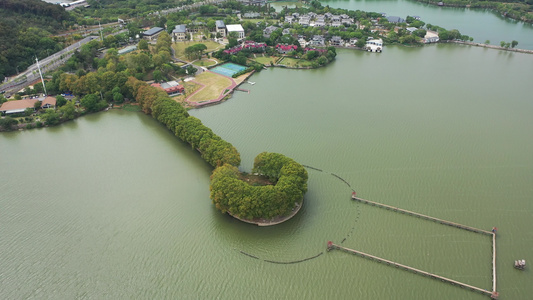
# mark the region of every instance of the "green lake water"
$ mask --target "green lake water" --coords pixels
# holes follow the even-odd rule
[[[57,127],[0,134],[0,299],[481,299],[487,296],[338,251],[325,252],[327,240],[486,289],[491,289],[491,238],[350,201],[351,188],[327,172],[309,170],[309,189],[302,209],[296,217],[276,227],[262,228],[244,224],[216,211],[209,198],[210,167],[197,154],[149,116],[137,113],[114,110],[90,115]],[[223,104],[191,111],[216,133],[236,146],[242,155],[242,171],[250,171],[255,156],[262,151],[281,152],[301,163],[331,172],[345,179],[361,197],[486,230],[498,226],[497,259],[499,299],[528,299],[533,293],[530,268],[522,273],[512,267],[514,259],[532,260],[533,229],[533,108],[529,84],[533,67],[533,56],[457,45],[434,45],[422,48],[387,47],[382,55],[342,49],[333,65],[315,70],[268,69],[250,78],[256,85],[243,85],[250,93],[238,93]],[[321,255],[303,263],[278,264]]]

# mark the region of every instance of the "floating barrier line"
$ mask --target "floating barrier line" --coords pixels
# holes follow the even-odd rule
[[[356,250],[337,245],[331,242],[328,242],[327,249],[328,251],[336,249],[337,250],[341,250],[350,253],[382,263],[383,263],[412,272],[435,279],[450,283],[450,284],[459,286],[463,288],[467,288],[471,290],[476,291],[491,297],[491,298],[496,299],[498,298],[498,294],[495,290],[491,291],[463,283],[458,281],[434,274],[424,271],[405,265],[401,264],[385,259],[375,256]]]
[[[249,257],[267,262],[277,264],[294,264],[303,262],[314,259],[322,255],[325,252],[320,252],[320,253],[314,256],[306,258],[300,260],[290,261],[277,261],[262,259],[256,256],[245,252],[241,250],[239,250],[240,253]]]
[[[323,170],[313,167],[305,165],[301,165],[307,168],[322,172],[323,172]]]
[[[320,252],[320,253],[314,256],[306,258],[301,260],[293,261],[284,262],[280,261],[264,260],[266,262],[277,264],[292,264],[304,262],[309,260],[317,258],[323,254],[323,252]]]
[[[239,251],[240,253],[255,259],[259,259],[258,257],[251,254],[247,253],[243,251]]]

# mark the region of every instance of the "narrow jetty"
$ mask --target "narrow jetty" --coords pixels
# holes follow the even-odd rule
[[[327,251],[334,250],[340,250],[349,253],[361,256],[362,257],[399,268],[416,273],[417,274],[425,276],[455,285],[456,285],[462,288],[466,288],[483,294],[489,296],[493,299],[498,299],[498,294],[495,290],[491,291],[477,287],[441,276],[421,270],[405,265],[372,255],[356,250],[344,247],[333,243],[330,240],[327,245]],[[495,289],[495,282],[493,286]]]
[[[487,235],[491,236],[495,234],[493,232],[480,229],[460,224],[444,220],[429,216],[414,212],[403,209],[372,201],[360,198],[352,194],[352,199],[370,205],[379,207],[398,212],[417,217],[436,222],[442,224],[462,229],[469,231]]]
[[[245,89],[237,88],[235,88],[235,90],[245,92],[250,93],[250,91]]]

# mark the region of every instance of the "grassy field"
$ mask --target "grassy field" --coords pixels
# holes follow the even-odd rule
[[[194,102],[201,102],[215,99],[219,97],[223,91],[224,91],[232,84],[231,80],[220,75],[209,72],[204,72],[195,78],[195,81],[206,86],[196,94],[187,100]]]
[[[277,59],[277,57],[265,56],[259,56],[258,54],[257,58],[253,58],[252,60],[257,61],[259,63],[266,65],[270,65],[271,62],[275,62]]]
[[[175,51],[175,56],[180,59],[183,60],[188,61],[187,57],[185,55],[185,48],[189,47],[196,44],[200,44],[200,43],[201,42],[177,42],[172,45]],[[211,41],[203,41],[201,44],[205,44],[207,48],[206,53],[224,47],[224,45]]]
[[[203,60],[195,61],[193,64],[197,66],[206,67],[214,65],[217,63],[215,60],[209,59],[201,59]]]
[[[186,92],[182,95],[180,95],[172,97],[172,98],[186,108],[190,107],[190,106],[185,100],[188,96],[192,94],[201,88],[203,87],[195,82],[189,81],[188,82],[184,82],[180,83],[184,86]]]
[[[281,62],[280,64],[285,65],[291,67],[310,67],[312,62],[307,60],[301,59],[297,59],[293,58],[285,57]]]

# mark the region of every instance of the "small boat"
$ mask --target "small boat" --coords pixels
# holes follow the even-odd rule
[[[254,85],[256,83],[254,82],[248,81],[249,84]]]
[[[524,270],[526,266],[526,262],[523,258],[522,260],[517,260],[514,262],[514,266],[515,268],[520,270]]]

